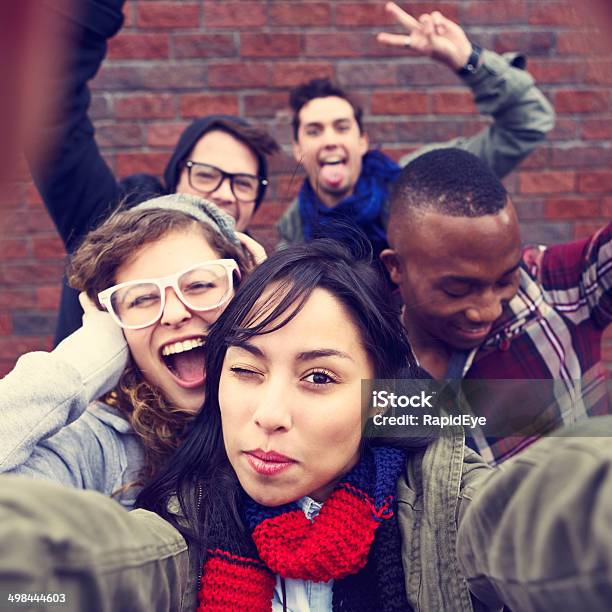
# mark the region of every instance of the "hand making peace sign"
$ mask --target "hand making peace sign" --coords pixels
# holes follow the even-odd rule
[[[438,11],[421,15],[418,20],[403,10],[396,3],[388,2],[385,7],[386,11],[393,15],[401,25],[405,27],[409,34],[378,33],[377,40],[382,43],[397,46],[405,46],[423,55],[444,63],[454,70],[458,70],[465,66],[471,53],[472,46],[463,29],[457,24],[445,17]]]

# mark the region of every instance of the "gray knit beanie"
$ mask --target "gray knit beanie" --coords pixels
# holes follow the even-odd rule
[[[198,196],[182,193],[175,193],[151,199],[134,206],[129,210],[149,210],[156,209],[177,210],[183,212],[208,225],[216,232],[239,248],[241,244],[235,233],[235,220],[213,203]]]

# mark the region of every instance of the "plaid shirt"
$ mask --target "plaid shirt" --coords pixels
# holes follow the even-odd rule
[[[500,463],[524,448],[544,433],[589,416],[609,413],[608,381],[601,357],[601,339],[605,328],[612,319],[612,222],[589,238],[556,246],[527,248],[524,252],[518,293],[506,306],[484,343],[470,353],[463,371],[463,379],[509,379],[516,380],[555,379],[550,386],[551,402],[542,408],[527,436],[487,438],[477,434],[467,442],[491,464]],[[503,410],[520,410],[520,384],[518,398],[514,404],[505,402]]]

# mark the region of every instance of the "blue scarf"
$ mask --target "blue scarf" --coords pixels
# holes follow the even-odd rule
[[[400,168],[394,161],[378,151],[370,151],[363,156],[362,170],[352,195],[346,198],[334,207],[327,207],[319,200],[308,179],[305,180],[298,195],[298,204],[303,230],[304,238],[307,242],[315,237],[330,237],[346,243],[343,239],[351,236],[350,227],[357,226],[365,233],[372,244],[376,256],[387,244],[386,234],[381,217],[383,209],[388,198],[389,186],[398,176]]]

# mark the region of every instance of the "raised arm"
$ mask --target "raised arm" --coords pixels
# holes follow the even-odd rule
[[[536,88],[532,77],[503,57],[489,50],[480,50],[471,44],[462,28],[438,12],[423,15],[417,20],[390,1],[385,7],[406,30],[405,34],[380,33],[377,40],[384,44],[407,47],[424,56],[429,57],[452,70],[460,73],[464,81],[473,91],[475,101],[481,113],[493,117],[493,123],[471,137],[431,144],[403,158],[400,163],[404,166],[415,157],[429,150],[442,147],[460,147],[478,156],[489,165],[500,178],[507,174],[540,143],[554,126],[554,110],[542,93]]]
[[[53,147],[42,156],[28,155],[29,166],[35,183],[68,251],[72,251],[87,232],[106,216],[119,197],[119,187],[110,169],[102,157],[94,137],[94,128],[88,114],[91,98],[88,83],[96,74],[106,54],[107,40],[118,31],[123,22],[122,9],[125,0],[89,0],[83,2],[70,4],[75,12],[65,15],[66,30],[61,34],[69,37],[68,58],[65,69],[60,72],[55,90],[59,98],[54,115],[45,129]],[[58,10],[45,2],[45,11]]]
[[[86,315],[86,325],[65,340],[52,353],[36,352],[22,356],[13,370],[0,383],[0,472],[14,471],[44,476],[79,487],[92,476],[87,466],[88,450],[83,438],[91,438],[98,424],[89,421],[84,414],[90,403],[115,386],[126,364],[128,351],[122,332],[107,313],[97,311]]]

